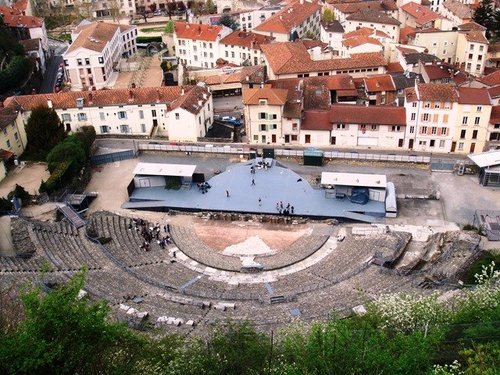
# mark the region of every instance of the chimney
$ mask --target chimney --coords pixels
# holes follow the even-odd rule
[[[134,83],[132,83],[131,86],[132,89],[135,89],[136,88],[136,84]]]
[[[49,98],[47,98],[47,107],[49,108],[53,108],[53,103],[51,99]]]
[[[245,80],[247,81],[251,80],[250,79],[249,75],[246,75]]]
[[[157,103],[159,103],[161,99],[160,90],[158,89],[156,90],[157,96]]]
[[[131,101],[135,100],[134,99],[134,94],[132,90],[129,90],[129,96],[128,100]]]
[[[185,93],[184,87],[182,87],[181,90],[181,95],[182,97]]]
[[[93,103],[93,92],[90,92],[89,95],[88,100],[90,105],[91,104]]]

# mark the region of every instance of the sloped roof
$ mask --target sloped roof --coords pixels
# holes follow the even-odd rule
[[[179,96],[170,103],[170,109],[174,110],[178,108],[181,108],[193,114],[198,114],[205,104],[209,99],[211,94],[208,90],[203,87],[195,86],[184,92],[184,95]]]
[[[299,42],[287,42],[262,45],[262,50],[271,68],[275,74],[303,73],[317,71],[327,71],[341,69],[348,69],[386,66],[387,62],[381,53],[375,53],[353,54],[350,58],[346,58],[322,60],[312,60],[303,43]]]
[[[18,115],[18,113],[16,109],[12,107],[7,107],[3,108],[0,108],[0,130],[4,129],[13,122],[14,122]]]
[[[448,67],[442,64],[436,65],[437,64],[425,65],[424,63],[423,68],[430,80],[436,80],[446,78],[450,78],[452,73],[448,71]]]
[[[473,21],[471,21],[466,23],[465,23],[458,26],[458,29],[462,31],[468,31],[473,30],[486,31],[487,29],[487,28]]]
[[[65,54],[71,53],[79,48],[84,48],[98,52],[102,52],[108,43],[118,31],[122,30],[121,25],[103,22],[93,22],[93,23],[82,25],[77,28],[77,33],[79,30],[79,34],[76,39],[69,47]]]
[[[330,22],[324,22],[326,21],[321,22],[322,27],[326,30],[324,31],[335,33],[344,33],[344,29],[340,22],[338,20],[334,20]]]
[[[38,17],[33,16],[29,16],[23,15],[20,9],[7,7],[8,6],[0,6],[0,14],[2,17],[5,24],[10,27],[29,28],[35,28],[42,27],[43,23],[43,19]]]
[[[177,38],[196,40],[207,41],[213,42],[217,40],[217,37],[224,27],[220,26],[214,26],[206,24],[200,24],[181,22],[174,22],[174,28]]]
[[[321,10],[321,6],[315,1],[295,1],[290,3],[281,10],[263,22],[254,29],[254,31],[281,33],[289,33],[296,27],[305,22],[308,18]]]
[[[450,11],[450,12],[456,16],[461,19],[471,19],[473,15],[473,11],[472,10],[468,5],[452,0],[447,0],[441,5],[444,7]]]
[[[498,70],[494,72],[479,79],[482,82],[488,85],[489,86],[500,85],[500,70]]]
[[[489,43],[485,36],[483,31],[473,30],[465,33],[465,37],[467,41],[477,43],[487,44]]]
[[[391,16],[383,12],[379,11],[375,11],[371,9],[366,9],[353,13],[347,16],[347,20],[367,22],[394,25],[399,26],[401,23],[397,20]]]
[[[458,96],[454,86],[448,84],[427,83],[423,84],[417,84],[418,92],[418,99],[421,101],[446,102],[458,102]]]
[[[288,90],[282,89],[271,88],[270,85],[267,85],[262,88],[256,88],[248,89],[243,92],[243,100],[242,100],[245,105],[259,105],[259,100],[266,99],[268,105],[284,105],[286,101],[288,93]]]
[[[407,13],[411,16],[415,18],[416,23],[419,25],[424,25],[429,22],[442,18],[441,16],[433,11],[427,7],[421,5],[414,2],[409,2],[402,6],[400,9]]]
[[[301,125],[301,130],[325,130],[329,131],[332,130],[332,125],[330,121],[330,110],[310,110],[304,112],[304,116]]]
[[[381,75],[371,76],[364,78],[364,84],[367,92],[395,91],[396,89],[392,76],[388,74]]]
[[[368,124],[391,125],[406,125],[406,114],[405,107],[389,106],[364,106],[337,104],[331,106],[330,115],[330,122],[337,124],[341,123],[342,124]]]
[[[35,38],[31,39],[21,40],[18,42],[23,45],[24,49],[26,52],[38,50],[40,47],[41,39],[39,38]]]
[[[343,40],[342,43],[345,47],[351,48],[359,46],[366,44],[370,44],[382,46],[382,43],[376,39],[364,36],[355,36]]]
[[[245,47],[251,49],[260,50],[260,44],[270,43],[273,39],[273,38],[260,34],[250,32],[242,31],[235,31],[220,40],[220,44]]]
[[[490,97],[495,98],[496,98],[500,97],[500,85],[496,85],[487,89],[490,95]]]
[[[373,0],[371,1],[347,2],[338,3],[333,5],[334,8],[345,14],[350,14],[364,10],[382,11],[387,12],[399,10],[395,1],[387,0],[380,0],[382,1]]]
[[[491,105],[491,100],[488,89],[484,88],[460,87],[458,87],[458,103],[462,104],[485,105]]]
[[[496,105],[498,106],[493,106],[491,111],[490,120],[489,122],[493,124],[495,124],[500,123],[500,105]]]

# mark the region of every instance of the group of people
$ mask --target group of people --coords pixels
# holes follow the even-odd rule
[[[284,206],[282,201],[278,202],[277,201],[276,208],[280,215],[282,214],[286,216],[295,214],[294,213],[294,206],[293,206],[289,203],[285,206]]]
[[[250,169],[251,174],[255,174],[256,167],[258,169],[262,169],[266,170],[271,167],[271,163],[273,162],[262,161],[258,161],[256,164],[251,166]]]
[[[203,194],[208,193],[208,189],[212,188],[211,187],[211,186],[208,182],[204,182],[202,183],[197,183],[198,188],[202,193]]]
[[[170,228],[169,224],[163,225],[164,234],[161,235],[162,229],[160,224],[156,223],[154,227],[148,227],[147,221],[140,219],[133,218],[129,224],[128,229],[131,230],[135,229],[141,235],[144,240],[142,244],[139,248],[145,251],[150,251],[151,241],[156,240],[157,244],[163,249],[168,245],[172,243],[170,232]]]

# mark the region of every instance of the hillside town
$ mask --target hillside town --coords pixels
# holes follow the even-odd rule
[[[0,373],[291,374],[492,374],[498,371],[498,325],[500,314],[500,0],[0,0],[0,363]]]

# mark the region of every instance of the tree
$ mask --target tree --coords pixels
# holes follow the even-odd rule
[[[322,20],[326,22],[330,22],[335,20],[335,17],[332,11],[328,8],[327,7],[324,11],[322,16]]]
[[[204,11],[209,14],[214,14],[217,12],[217,8],[213,1],[214,0],[207,0],[205,3],[204,7]]]
[[[171,20],[169,20],[166,25],[164,32],[168,34],[173,34],[174,32],[174,22]]]
[[[239,25],[229,14],[225,14],[221,16],[219,20],[219,25],[223,25],[228,27],[234,30],[238,29]]]
[[[87,158],[91,157],[91,152],[92,146],[96,138],[96,132],[94,127],[92,126],[83,126],[79,128],[78,132],[75,133],[76,138],[79,140]]]
[[[84,166],[86,158],[85,152],[80,142],[75,135],[72,135],[67,137],[64,141],[58,144],[51,150],[47,156],[48,169],[51,173],[55,170],[59,163],[66,161],[72,161],[68,171],[68,177],[76,175],[81,169]]]
[[[494,13],[492,21],[492,32],[496,37],[497,39],[500,38],[500,9],[497,9]]]
[[[493,18],[494,10],[492,5],[491,0],[482,0],[479,6],[474,13],[473,20],[477,23],[487,28],[486,34],[489,39],[490,36],[490,31],[493,25]]]
[[[27,150],[28,154],[37,159],[44,159],[52,148],[60,142],[62,141],[65,135],[63,125],[56,112],[52,109],[47,107],[42,106],[33,109],[26,125],[26,130],[28,143]]]

